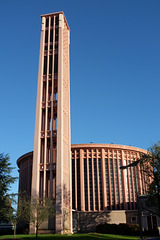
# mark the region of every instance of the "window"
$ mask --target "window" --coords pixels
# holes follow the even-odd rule
[[[48,43],[48,30],[46,30],[45,33],[45,43]]]
[[[47,44],[44,46],[44,50],[48,50],[48,45]]]
[[[47,17],[46,22],[46,27],[50,26],[49,25],[49,19]]]
[[[85,210],[88,211],[88,191],[87,176],[87,159],[84,159],[84,189],[85,203]]]
[[[56,28],[55,31],[55,41],[58,41],[58,28]]]
[[[98,195],[97,180],[97,167],[96,158],[92,159],[94,160],[94,186],[95,200],[95,210],[98,210]]]
[[[53,29],[51,29],[50,32],[50,42],[53,42]]]
[[[81,210],[81,206],[80,191],[80,159],[77,159],[77,210],[80,211]]]
[[[44,56],[44,62],[43,75],[46,75],[47,73],[47,56]]]
[[[109,160],[110,164],[110,178],[111,188],[111,192],[112,206],[113,210],[115,206],[115,196],[114,189],[114,185],[113,176],[114,178],[113,173],[113,167],[112,162],[113,164],[112,160],[113,161],[112,159]]]
[[[119,185],[120,189],[120,194],[121,204],[123,201],[123,193],[122,180],[122,175],[121,171],[123,170],[120,169],[121,165],[121,161],[119,158],[118,162],[119,172],[119,177],[120,187]]]
[[[72,159],[72,208],[75,209],[75,159]]]
[[[54,55],[54,73],[58,73],[58,55],[56,55],[58,54]]]
[[[53,26],[54,20],[54,18],[51,18],[51,26]]]
[[[99,194],[100,200],[100,210],[103,210],[103,200],[102,185],[102,181],[101,166],[101,159],[98,159],[98,166],[99,180],[99,186],[100,196]]]
[[[89,161],[89,182],[90,196],[90,210],[93,210],[93,191],[92,176],[92,159],[88,159]]]
[[[106,179],[106,186],[107,200],[107,209],[110,209],[110,198],[109,183],[109,179],[108,170],[109,172],[108,167],[108,159],[105,159],[105,165]]]
[[[50,55],[49,58],[49,74],[52,74],[52,55]]]
[[[118,177],[117,164],[117,159],[114,159],[114,177],[115,181],[116,195],[116,202],[119,203],[119,192],[118,181]]]
[[[132,216],[131,219],[131,223],[137,223],[137,217],[136,216]]]
[[[57,26],[58,24],[59,26],[59,16],[56,16],[55,22]]]

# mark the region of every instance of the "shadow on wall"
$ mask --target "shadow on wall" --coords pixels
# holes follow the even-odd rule
[[[73,230],[76,232],[95,232],[96,230],[96,226],[100,224],[107,223],[110,221],[110,216],[109,218],[110,213],[108,212],[73,212],[73,221],[75,221],[75,226]]]
[[[63,184],[63,189],[59,188],[61,187],[56,187],[56,218],[57,224],[56,222],[57,227],[56,231],[63,233],[70,233],[71,231],[71,216],[70,199],[71,195],[67,188],[66,184]],[[62,228],[64,229],[61,229],[60,225],[62,220]],[[62,195],[63,193],[63,197],[62,199]],[[58,227],[58,223],[60,224]]]

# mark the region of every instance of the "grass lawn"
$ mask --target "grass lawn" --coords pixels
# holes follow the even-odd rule
[[[39,235],[38,239],[41,240],[71,240],[77,240],[75,239],[81,240],[79,239],[88,240],[101,240],[105,239],[108,240],[120,240],[118,239],[125,240],[138,240],[139,238],[140,237],[126,236],[121,236],[109,234],[98,234],[94,233],[96,234],[82,234],[64,235],[59,235],[53,234]],[[35,239],[35,235],[16,235],[16,238],[27,240]],[[13,235],[2,235],[4,236],[0,236],[0,239],[14,239]]]

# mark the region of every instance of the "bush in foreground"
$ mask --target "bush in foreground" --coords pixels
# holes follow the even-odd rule
[[[96,229],[97,232],[100,233],[110,234],[125,235],[132,235],[134,236],[139,235],[139,228],[137,224],[132,225],[126,224],[109,224],[105,223],[107,224],[99,224]]]
[[[110,224],[104,223],[106,224],[99,224],[96,229],[96,232],[99,233],[110,234],[125,235],[138,236],[140,234],[139,231],[139,225],[137,224],[132,224],[134,225],[128,224]],[[143,233],[143,235],[148,236],[158,236],[159,234],[158,229],[157,229],[150,231],[146,231],[146,229]]]

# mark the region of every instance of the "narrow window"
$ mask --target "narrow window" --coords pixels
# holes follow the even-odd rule
[[[90,210],[93,210],[93,190],[92,175],[92,159],[88,159],[89,161],[89,183],[90,197]]]
[[[48,30],[46,30],[45,33],[45,43],[48,43]]]
[[[44,50],[48,50],[48,45],[45,45],[44,48]]]
[[[109,211],[110,207],[110,198],[109,183],[109,177],[108,170],[109,172],[108,167],[108,159],[105,159],[105,165],[106,179],[106,186],[107,200],[107,208]]]
[[[56,28],[55,31],[55,41],[58,41],[58,28]]]
[[[47,56],[44,56],[44,62],[43,75],[46,75],[47,73]]]
[[[44,163],[44,139],[41,139],[41,152],[40,163]]]
[[[119,179],[120,185],[119,183],[120,191],[120,200],[122,210],[123,208],[123,192],[122,181],[123,183],[122,179],[122,175],[121,171],[122,171],[120,168],[121,164],[121,160],[119,158],[118,162],[119,172]]]
[[[50,55],[49,58],[49,74],[52,74],[52,55]]]
[[[112,206],[113,211],[115,208],[115,200],[114,187],[114,183],[113,176],[114,178],[113,173],[113,168],[112,161],[114,160],[110,159],[109,162],[110,160],[110,178],[111,188],[111,192]]]
[[[49,19],[47,17],[46,22],[46,27],[50,26],[49,25]]]
[[[58,55],[56,53],[54,56],[54,72],[55,74],[58,73]]]
[[[116,192],[115,190],[116,194],[116,202],[118,208],[119,200],[119,188],[118,184],[119,186],[118,181],[118,176],[117,163],[117,159],[114,159],[114,172],[115,186],[116,190],[115,188]]]
[[[98,166],[99,180],[99,188],[100,196],[99,194],[100,200],[100,210],[103,210],[103,198],[102,185],[102,181],[101,166],[101,159],[98,159]]]
[[[51,29],[50,32],[50,42],[53,42],[53,29]]]
[[[51,26],[53,26],[54,18],[51,18]]]
[[[75,159],[72,159],[72,208],[75,209]]]
[[[77,210],[80,211],[81,210],[81,206],[80,191],[80,159],[77,159]]]
[[[98,210],[98,190],[97,186],[98,188],[97,183],[97,167],[96,158],[92,159],[94,160],[94,186],[95,200],[95,210]]]
[[[87,159],[84,159],[84,188],[85,202],[85,210],[88,211],[88,191],[87,176]]]
[[[58,24],[59,26],[59,16],[56,16],[55,22],[57,26]]]

